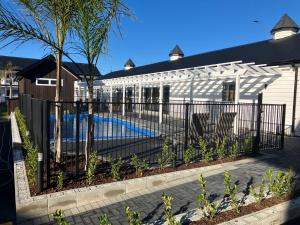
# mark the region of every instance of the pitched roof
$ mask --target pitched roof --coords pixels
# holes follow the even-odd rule
[[[135,67],[135,65],[133,61],[129,58],[127,62],[126,62],[124,66],[126,67],[127,66]]]
[[[170,50],[169,56],[173,55],[177,55],[184,56],[184,53],[183,52],[177,44],[171,51]]]
[[[129,70],[121,70],[109,73],[103,76],[102,79],[109,79],[113,78],[131,76],[151,73],[167,71],[188,68],[207,65],[237,61],[241,60],[245,63],[252,62],[259,64],[266,64],[271,65],[286,64],[290,62],[300,62],[300,33],[287,38],[275,40],[272,39],[248,44],[199,54],[186,57],[173,61],[164,61],[152,64],[136,67]]]
[[[20,76],[26,72],[46,61],[49,60],[55,61],[54,57],[51,55],[49,55],[41,59],[27,58],[20,57],[4,56],[0,56],[0,70],[4,68],[5,65],[9,62],[11,62],[18,72],[18,73],[15,75]],[[70,62],[63,62],[63,67],[64,67],[69,71],[79,78],[83,76],[82,72],[83,73],[87,73],[88,69],[88,65],[84,63],[76,63],[76,66],[74,63]],[[96,74],[101,77],[101,74],[97,68],[96,66]]]
[[[299,27],[293,19],[286,14],[284,14],[278,22],[273,28],[271,31],[272,34],[276,31],[287,28],[292,28],[296,30],[297,32],[299,29]]]

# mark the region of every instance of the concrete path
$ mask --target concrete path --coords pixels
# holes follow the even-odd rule
[[[13,165],[12,161],[11,142],[11,134],[10,121],[7,119],[0,119],[0,224],[4,223],[9,224],[15,220],[15,197],[14,192]]]
[[[174,195],[173,213],[179,214],[195,208],[197,207],[196,197],[199,193],[199,188],[198,181],[194,180],[174,187],[167,187],[163,190],[158,191],[131,198],[125,198],[120,202],[108,204],[103,207],[103,203],[96,204],[92,204],[65,211],[66,218],[72,224],[99,224],[98,217],[103,213],[107,213],[111,221],[114,225],[123,224],[127,224],[127,222],[124,211],[124,206],[129,206],[134,210],[140,211],[142,220],[145,224],[163,218],[163,204],[161,198],[163,192]],[[276,169],[287,169],[291,167],[300,175],[300,138],[287,138],[286,142],[286,146],[284,150],[274,151],[265,154],[271,155],[260,161],[245,163],[233,168],[230,172],[233,178],[239,185],[239,191],[245,191],[250,184],[257,185],[260,181],[261,177],[269,167],[273,167]],[[212,198],[217,199],[222,198],[224,194],[223,172],[221,172],[207,177],[207,187],[211,192]],[[35,224],[47,223],[51,217],[45,216],[34,221]],[[33,224],[33,223],[28,221],[26,224]],[[53,225],[53,222],[48,223]]]

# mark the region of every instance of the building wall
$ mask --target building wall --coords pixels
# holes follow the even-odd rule
[[[20,94],[29,94],[33,96],[31,97],[42,99],[55,101],[55,86],[42,86],[36,85],[36,78],[50,78],[55,79],[56,77],[56,71],[55,69],[45,75],[41,76],[40,76],[38,71],[34,72],[34,70],[32,73],[37,75],[27,76],[29,77],[23,77],[19,82],[19,88]],[[74,101],[74,82],[78,79],[72,75],[72,74],[65,70],[62,70],[63,87],[62,88],[62,99],[65,101]]]

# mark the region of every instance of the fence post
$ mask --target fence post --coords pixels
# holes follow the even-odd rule
[[[75,157],[76,169],[76,177],[79,177],[79,135],[80,119],[80,101],[76,101],[76,153]]]
[[[189,108],[190,104],[188,103],[187,104],[186,102],[185,107],[186,105],[185,110],[186,108],[185,113],[185,132],[184,147],[184,151],[187,147],[188,143],[189,124]]]
[[[260,138],[261,132],[260,134],[261,126],[261,119],[262,107],[262,103],[263,95],[261,92],[258,96],[257,113],[257,122],[256,120],[257,124],[256,135],[254,144],[253,148],[254,146],[254,153],[257,153],[259,151],[260,145]]]
[[[285,129],[285,125],[286,109],[286,105],[285,103],[282,107],[282,124],[281,139],[281,149],[285,148],[284,147]]]
[[[43,122],[44,112],[43,101],[35,101],[33,105],[34,105],[34,110],[39,111],[39,114],[38,114],[36,119],[41,121],[40,122],[39,127],[36,126],[32,127],[32,131],[32,133],[34,133],[35,134],[33,138],[34,138],[34,143],[36,143],[38,147],[38,155],[37,174],[37,192],[40,193],[43,189],[43,175],[44,170],[43,165],[44,161],[43,156],[43,133],[45,128]],[[33,132],[36,128],[38,130],[37,132],[42,132],[38,134],[35,132]],[[42,136],[37,136],[40,135]]]
[[[44,162],[44,166],[46,174],[46,187],[49,187],[50,185],[50,103],[48,100],[44,100],[46,101],[43,101],[43,121],[44,127],[43,132],[43,136]]]

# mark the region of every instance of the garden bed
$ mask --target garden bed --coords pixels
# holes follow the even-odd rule
[[[50,183],[50,187],[46,189],[39,193],[38,194],[35,185],[30,185],[30,191],[32,196],[53,193],[67,190],[80,188],[89,186],[93,186],[103,184],[110,183],[122,180],[123,181],[150,176],[169,173],[179,171],[187,170],[215,165],[236,161],[251,157],[249,156],[244,156],[230,157],[218,160],[213,160],[208,162],[200,161],[194,162],[187,164],[182,164],[178,165],[174,168],[170,166],[162,169],[158,168],[152,168],[144,170],[141,176],[136,175],[134,167],[130,166],[123,166],[120,171],[120,175],[121,179],[117,180],[113,179],[108,170],[106,171],[100,168],[101,172],[97,172],[94,177],[92,182],[88,186],[86,176],[82,174],[79,178],[71,177],[65,179],[63,185],[63,189],[58,189],[56,184],[56,180]],[[52,168],[52,172],[57,173],[59,172],[60,168],[58,167]],[[101,167],[105,168],[109,167],[107,162],[103,162]],[[259,156],[259,154],[254,155],[250,155],[253,157]]]

